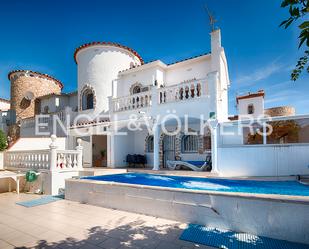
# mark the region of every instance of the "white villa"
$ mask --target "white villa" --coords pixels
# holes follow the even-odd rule
[[[211,33],[211,52],[206,54],[169,64],[156,60],[145,64],[140,54],[130,48],[115,43],[103,42],[88,43],[77,48],[74,54],[78,76],[78,90],[72,93],[61,93],[62,83],[50,76],[32,71],[20,70],[9,73],[9,78],[12,84],[11,109],[16,110],[17,123],[9,132],[10,137],[15,138],[5,155],[4,167],[13,170],[24,170],[35,169],[49,172],[49,183],[58,182],[52,187],[45,187],[47,192],[56,193],[64,184],[64,179],[77,175],[82,168],[98,167],[119,168],[128,167],[127,155],[143,155],[145,167],[155,170],[166,169],[167,160],[192,161],[204,161],[209,154],[212,159],[212,173],[222,176],[284,176],[309,174],[309,116],[297,116],[291,107],[264,110],[264,91],[237,97],[239,116],[231,118],[228,114],[228,92],[230,83],[227,60],[221,42],[221,30],[216,30]],[[266,131],[270,122],[274,127],[274,135],[260,135],[257,131]],[[69,127],[67,135],[53,118],[54,115]],[[213,129],[200,125],[208,120]],[[253,127],[253,135],[248,132],[248,121]],[[57,135],[52,144],[50,138],[51,134]],[[172,135],[167,135],[166,131],[170,133],[177,131]],[[56,125],[57,131],[53,130]]]

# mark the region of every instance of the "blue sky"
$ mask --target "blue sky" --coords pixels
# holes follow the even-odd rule
[[[117,0],[111,1],[94,0],[74,1],[46,0],[42,1],[30,0],[26,1],[4,0],[0,2],[0,97],[9,98],[10,87],[7,75],[9,71],[17,69],[27,69],[49,74],[62,81],[65,85],[64,92],[72,91],[76,89],[77,76],[76,65],[73,59],[73,55],[75,48],[84,43],[92,41],[111,41],[120,43],[133,48],[147,61],[158,59],[168,63],[210,51],[210,43],[208,19],[203,7],[205,0],[151,1],[121,1]],[[221,28],[223,45],[228,59],[231,87],[229,92],[230,100],[230,114],[235,113],[235,95],[262,89],[266,90],[266,107],[285,105],[295,105],[298,114],[308,113],[307,107],[309,103],[309,74],[303,76],[295,83],[290,81],[290,72],[297,60],[302,54],[297,48],[297,28],[282,29],[277,26],[288,16],[287,10],[280,8],[280,0],[241,1],[237,0],[208,0],[207,4],[218,20],[217,26]]]

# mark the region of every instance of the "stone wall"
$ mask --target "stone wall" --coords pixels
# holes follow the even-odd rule
[[[53,79],[49,76],[37,73],[26,71],[10,72],[9,76],[11,83],[11,108],[16,111],[17,121],[21,119],[32,117],[35,115],[35,99],[42,96],[53,93],[59,94],[61,93],[62,85],[59,81]],[[32,93],[33,97],[30,101],[24,96],[28,93]]]
[[[175,159],[173,160],[181,160],[182,148],[182,141],[184,134],[182,131],[175,136]],[[160,168],[163,168],[164,166],[164,147],[163,143],[165,134],[161,133],[159,143],[159,154]],[[195,155],[202,154],[205,152],[204,137],[206,137],[202,135],[198,135],[198,150]],[[193,131],[195,130],[190,130]]]
[[[266,109],[265,108],[264,114],[274,117],[277,116],[291,116],[295,115],[295,108],[293,107],[287,106],[283,106],[281,107],[277,107]]]
[[[10,125],[8,131],[8,137],[10,137],[9,146],[9,147],[20,138],[20,126],[17,124],[13,124],[15,125]]]

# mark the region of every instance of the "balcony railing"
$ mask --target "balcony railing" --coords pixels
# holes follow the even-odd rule
[[[49,150],[36,150],[14,151],[6,151],[4,154],[4,165],[6,169],[25,170],[45,170],[54,171],[77,170],[82,170],[82,151],[81,140],[77,141],[78,145],[75,150],[58,150],[55,142],[57,137],[52,136],[52,142]]]
[[[152,104],[152,96],[150,91],[145,91],[147,92],[144,92],[127,96],[119,98],[113,99],[113,111],[115,112],[131,110],[138,109],[151,106]]]
[[[30,150],[26,151],[11,151],[5,152],[5,156],[4,163],[5,167],[9,168],[28,169],[49,169],[49,150]]]
[[[204,79],[204,81],[200,81],[194,80],[195,81],[190,81],[171,86],[158,89],[158,104],[168,103],[172,102],[181,101],[185,101],[199,98],[202,96],[207,95],[206,88],[206,83]]]
[[[182,82],[182,83],[166,87],[163,87],[158,89],[154,88],[150,91],[140,93],[112,99],[112,107],[114,112],[119,112],[133,110],[152,106],[154,104],[161,104],[182,101],[187,101],[199,98],[208,95],[207,84],[206,80],[192,80],[190,81]]]

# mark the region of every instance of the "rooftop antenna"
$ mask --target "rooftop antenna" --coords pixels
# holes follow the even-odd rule
[[[215,24],[217,21],[214,16],[209,10],[207,4],[205,4],[205,11],[206,11],[208,15],[211,28],[212,31],[216,30],[215,29]]]

